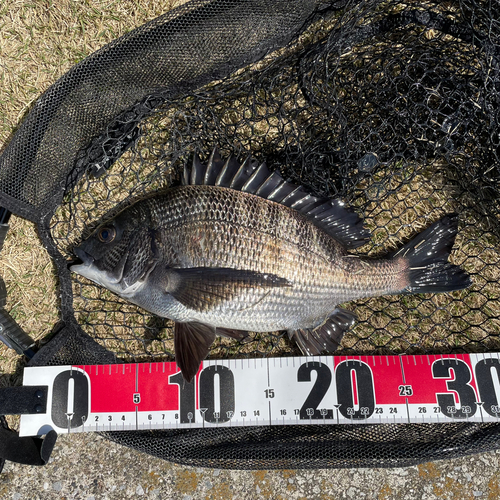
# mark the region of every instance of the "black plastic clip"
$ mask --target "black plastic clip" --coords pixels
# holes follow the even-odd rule
[[[13,462],[30,465],[45,465],[49,459],[57,438],[57,433],[52,430],[48,432],[44,439],[35,437],[21,437],[15,432],[7,428],[0,426],[0,461],[8,460]],[[0,415],[16,414],[18,415],[27,414],[46,413],[48,386],[23,386],[19,387],[12,387],[0,388]]]
[[[21,437],[15,432],[7,428],[0,427],[0,460],[6,460],[22,464],[31,465],[44,465],[48,462],[57,438],[57,433],[53,430],[48,432],[45,438],[29,437]]]

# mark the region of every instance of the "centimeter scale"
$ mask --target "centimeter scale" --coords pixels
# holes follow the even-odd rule
[[[496,422],[500,420],[500,353],[481,354],[380,356],[326,356],[204,361],[192,383],[186,383],[175,362],[74,366],[29,367],[24,370],[24,386],[48,386],[46,413],[21,415],[20,436],[41,435],[52,429],[59,433],[74,432],[193,428],[215,426],[257,426],[305,424],[359,424],[471,422]]]

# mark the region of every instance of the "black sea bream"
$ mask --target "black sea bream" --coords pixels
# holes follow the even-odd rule
[[[342,201],[317,198],[307,193],[304,188],[287,183],[278,172],[270,173],[266,166],[248,158],[241,166],[234,157],[224,163],[215,149],[205,167],[196,156],[192,168],[184,172],[184,184],[142,199],[102,225],[74,251],[82,262],[71,269],[152,313],[175,321],[175,350],[177,363],[188,382],[194,377],[216,334],[243,339],[248,331],[263,332],[287,330],[305,355],[315,355],[336,349],[345,331],[354,323],[355,315],[337,306],[357,298],[391,294],[452,291],[468,287],[471,283],[469,276],[458,267],[447,262],[457,231],[458,216],[454,214],[442,218],[393,255],[381,260],[361,258],[348,254],[347,250],[367,243],[369,236],[358,216],[344,208]]]

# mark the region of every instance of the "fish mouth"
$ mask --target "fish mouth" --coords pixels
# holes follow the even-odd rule
[[[68,263],[69,270],[79,275],[89,279],[97,283],[97,284],[101,284],[101,277],[99,272],[95,265],[95,259],[91,255],[86,252],[80,247],[75,247],[72,252],[78,257],[72,261]]]
[[[70,261],[68,264],[70,271],[80,274],[82,269],[90,267],[94,262],[94,258],[91,256],[80,247],[74,247],[73,251],[77,258]]]
[[[123,272],[123,266],[118,276],[115,276],[113,273],[100,269],[96,263],[96,259],[80,247],[74,247],[73,252],[78,258],[68,263],[69,270],[113,291],[121,290],[121,283]]]

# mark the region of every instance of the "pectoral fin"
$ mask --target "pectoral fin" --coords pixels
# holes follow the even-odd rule
[[[220,304],[231,299],[245,288],[266,288],[292,286],[289,281],[274,274],[227,268],[189,268],[185,269],[167,269],[164,290],[185,306],[198,311],[207,311]]]
[[[215,328],[201,323],[193,322],[187,323],[175,323],[174,336],[175,359],[177,364],[180,369],[185,380],[189,383],[196,374],[203,359],[207,356],[209,349],[215,338]]]
[[[354,323],[356,316],[351,312],[341,308],[336,308],[334,311],[321,325],[314,329],[300,329],[288,332],[290,338],[295,340],[304,355],[318,355],[325,351],[334,352],[339,346],[344,334]]]

